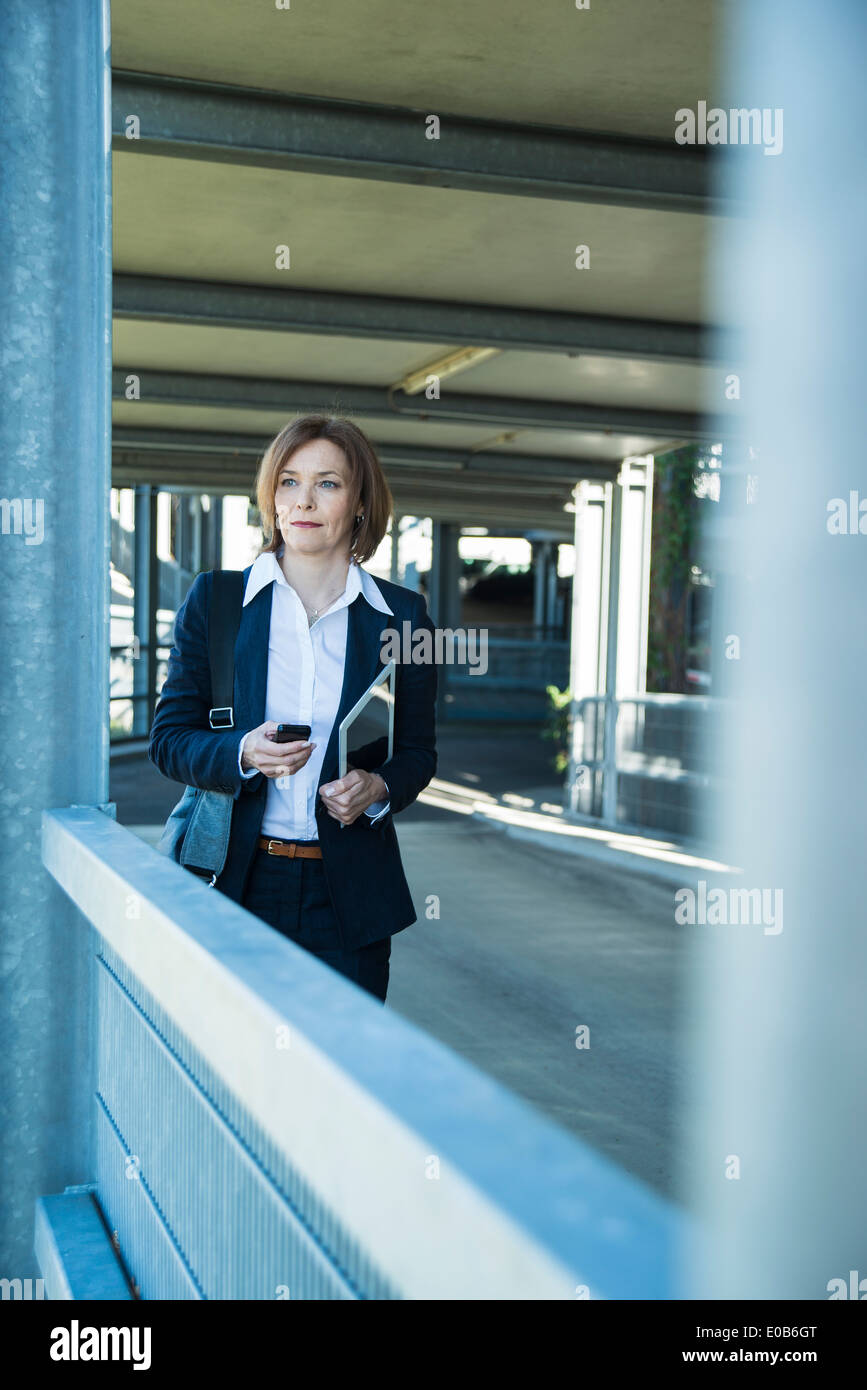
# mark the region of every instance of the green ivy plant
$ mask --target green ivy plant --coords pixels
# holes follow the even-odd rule
[[[685,622],[696,529],[696,472],[699,466],[700,450],[699,445],[689,445],[656,458],[652,537],[650,612],[647,683],[649,690],[682,694],[685,688],[686,644]]]
[[[554,742],[551,763],[556,772],[561,773],[567,771],[569,760],[570,709],[572,698],[570,687],[562,690],[552,683],[545,687],[549,703],[549,712],[542,730],[542,738]]]

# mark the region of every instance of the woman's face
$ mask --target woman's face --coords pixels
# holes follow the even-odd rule
[[[297,449],[283,466],[277,477],[275,500],[277,523],[285,542],[286,554],[291,553],[321,556],[325,553],[344,553],[348,555],[356,511],[350,483],[350,471],[342,450],[330,440],[318,439],[308,442]]]

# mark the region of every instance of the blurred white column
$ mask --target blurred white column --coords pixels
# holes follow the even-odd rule
[[[864,269],[865,217],[864,149],[867,10],[861,0],[840,0],[817,7],[800,0],[741,2],[726,73],[718,87],[735,105],[783,111],[783,149],[775,155],[745,146],[727,151],[728,191],[747,201],[749,218],[721,221],[717,228],[715,319],[745,324],[749,346],[741,389],[753,450],[722,469],[723,543],[716,558],[733,600],[715,638],[731,668],[732,715],[720,767],[728,780],[716,828],[718,857],[743,867],[739,886],[768,893],[763,922],[676,927],[693,937],[691,1101],[684,1115],[684,1179],[705,1233],[691,1253],[685,1292],[692,1297],[828,1299],[836,1281],[867,1277],[867,1207],[864,1170],[867,1139],[867,930],[864,871],[867,836],[867,643],[863,608],[867,582],[867,534],[832,534],[827,521],[833,499],[867,498]]]
[[[572,728],[565,803],[572,811],[596,815],[613,824],[617,813],[616,754],[616,697],[643,692],[646,685],[653,460],[649,457],[625,459],[617,481],[606,483],[583,480],[575,487],[575,543],[570,670]],[[580,770],[595,755],[605,762],[601,783]],[[604,719],[601,706],[587,705],[582,719],[580,701],[591,695],[607,695]],[[604,735],[598,741],[593,734],[597,718]]]

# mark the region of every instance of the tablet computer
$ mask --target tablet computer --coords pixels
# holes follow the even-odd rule
[[[396,672],[395,663],[392,659],[382,669],[369,687],[340,723],[338,743],[339,777],[345,776],[348,770],[356,768],[370,772],[382,766],[392,757],[393,749],[395,682]]]

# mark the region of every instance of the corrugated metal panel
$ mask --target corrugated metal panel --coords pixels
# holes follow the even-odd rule
[[[121,1251],[144,1298],[301,1299],[394,1298],[398,1296],[310,1188],[302,1181],[171,1021],[107,946],[103,949],[99,969],[98,1094],[100,1109],[97,1188],[106,1217],[125,1234]]]

